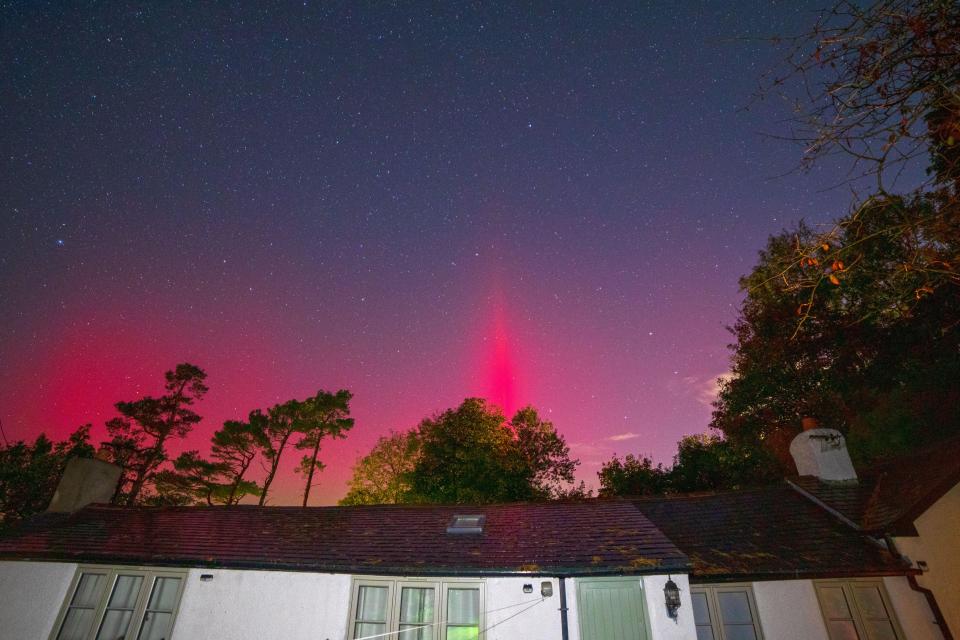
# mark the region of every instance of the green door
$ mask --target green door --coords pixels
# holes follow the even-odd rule
[[[649,638],[643,594],[639,578],[594,578],[592,579],[577,579],[577,596],[578,612],[581,640],[645,640]]]

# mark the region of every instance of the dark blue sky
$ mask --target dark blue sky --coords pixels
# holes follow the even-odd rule
[[[764,73],[783,55],[762,37],[799,32],[812,23],[818,3],[724,2],[636,3],[98,3],[85,6],[38,2],[0,2],[0,163],[0,415],[9,437],[25,439],[43,430],[59,435],[86,421],[102,427],[114,401],[157,392],[163,370],[187,359],[207,369],[212,392],[199,410],[207,419],[185,445],[199,448],[224,419],[321,388],[354,390],[357,427],[347,440],[329,445],[319,501],[339,498],[352,461],[390,428],[403,428],[470,395],[483,395],[512,408],[530,402],[552,419],[584,463],[580,475],[592,483],[599,462],[614,453],[643,452],[668,462],[678,437],[706,429],[714,378],[728,370],[727,331],[739,304],[737,278],[748,271],[767,236],[802,218],[818,223],[845,212],[849,198],[834,172],[781,176],[798,163],[801,149],[760,135],[783,134],[789,106],[773,100],[745,110]],[[300,480],[287,478],[291,497]]]

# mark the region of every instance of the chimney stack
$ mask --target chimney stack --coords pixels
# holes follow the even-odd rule
[[[72,458],[68,462],[47,511],[57,513],[71,513],[93,503],[110,503],[122,473],[122,468],[103,460],[93,458]]]
[[[799,476],[813,476],[822,481],[836,483],[857,483],[857,477],[847,449],[844,436],[838,430],[819,427],[815,419],[805,417],[802,422],[804,430],[794,438],[789,447],[790,452],[793,456]]]

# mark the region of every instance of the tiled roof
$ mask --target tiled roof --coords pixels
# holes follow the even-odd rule
[[[117,507],[93,505],[63,519],[45,515],[7,539],[0,539],[0,558],[57,559],[90,562],[278,569],[395,575],[491,575],[523,573],[561,575],[686,572],[688,559],[628,501],[585,501],[552,503],[473,506],[387,506],[297,508],[293,507]],[[484,514],[484,532],[479,535],[453,535],[445,532],[454,514]]]
[[[789,479],[795,487],[837,512],[857,527],[866,532],[906,535],[913,533],[913,520],[960,481],[960,439],[952,439],[932,447],[899,456],[858,473],[858,482],[850,484],[825,483],[814,477],[805,476]]]
[[[860,533],[845,525],[786,485],[724,493],[696,494],[635,500],[635,504],[692,562],[694,579],[714,580],[773,577],[836,577],[856,575],[881,575],[910,573],[909,569]]]

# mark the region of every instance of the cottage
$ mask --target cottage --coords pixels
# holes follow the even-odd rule
[[[0,636],[12,639],[134,639],[265,638],[447,640],[541,640],[711,639],[724,640],[949,639],[956,628],[957,597],[950,587],[960,582],[956,561],[960,447],[915,474],[898,472],[904,467],[871,470],[858,480],[839,432],[815,428],[798,436],[793,448],[800,474],[777,486],[745,491],[643,499],[470,506],[273,507],[116,507],[102,504],[116,481],[115,470],[101,461],[73,461],[49,510],[0,543]]]

